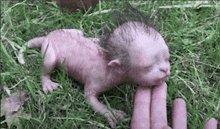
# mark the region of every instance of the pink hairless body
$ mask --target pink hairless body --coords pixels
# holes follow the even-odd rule
[[[168,48],[161,35],[157,31],[152,28],[147,28],[147,26],[140,22],[128,22],[117,28],[112,34],[108,41],[110,43],[118,40],[117,45],[125,40],[130,40],[130,43],[125,46],[129,59],[127,65],[123,64],[123,58],[119,57],[115,57],[110,60],[105,59],[108,54],[108,49],[101,48],[97,43],[93,43],[98,39],[88,38],[84,37],[83,32],[75,29],[69,29],[57,30],[50,33],[47,36],[35,38],[27,42],[27,47],[41,47],[41,52],[44,57],[43,71],[42,75],[43,91],[46,93],[58,88],[59,84],[51,81],[51,72],[56,67],[60,68],[64,64],[69,76],[70,76],[84,84],[84,92],[85,96],[96,112],[105,115],[109,122],[111,127],[115,127],[117,122],[114,116],[121,118],[127,115],[123,111],[113,110],[114,115],[97,99],[99,93],[112,88],[121,83],[127,82],[140,85],[141,86],[148,87],[156,85],[160,85],[166,81],[170,73],[169,52]],[[19,52],[19,61],[22,65],[25,63],[22,54],[22,52],[26,49],[22,48]],[[125,34],[121,37],[116,37],[122,33]],[[126,30],[127,27],[130,30]]]

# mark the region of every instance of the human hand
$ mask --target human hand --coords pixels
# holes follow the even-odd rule
[[[163,83],[163,84],[152,89],[150,88],[142,87],[138,87],[135,96],[133,114],[131,125],[131,129],[170,129],[170,128],[167,124],[167,116],[166,105],[167,87],[166,83]],[[186,105],[184,100],[180,99],[175,99],[174,103],[173,104],[172,119],[173,117],[172,124],[174,129],[187,129],[187,118]],[[217,121],[213,118],[206,123],[205,128],[206,129],[217,129]]]

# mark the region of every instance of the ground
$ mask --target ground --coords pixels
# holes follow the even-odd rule
[[[103,116],[96,114],[90,106],[86,102],[83,95],[83,85],[75,81],[67,76],[64,70],[55,70],[51,79],[61,84],[60,89],[48,94],[43,94],[40,78],[42,63],[42,58],[39,49],[28,49],[25,53],[26,65],[20,65],[17,60],[18,47],[23,45],[27,41],[35,37],[45,35],[54,30],[64,28],[73,28],[81,30],[89,37],[98,37],[102,26],[110,20],[110,12],[115,9],[120,8],[126,3],[115,1],[108,2],[104,1],[100,2],[94,9],[86,11],[80,11],[72,14],[61,10],[54,2],[40,0],[38,1],[25,0],[27,1],[10,0],[1,2],[1,87],[8,87],[12,91],[20,90],[27,91],[30,99],[26,101],[23,107],[26,112],[31,114],[31,120],[26,120],[21,118],[21,125],[26,128],[92,128],[106,128],[109,126],[107,121]],[[171,121],[171,106],[175,98],[183,98],[186,102],[188,114],[188,128],[193,129],[202,129],[206,121],[212,117],[214,117],[220,120],[220,33],[220,2],[210,2],[205,6],[201,6],[194,7],[195,3],[178,1],[179,2],[150,2],[140,0],[139,2],[130,1],[131,5],[137,7],[142,12],[154,18],[159,27],[159,31],[169,45],[171,56],[171,75],[168,82],[168,99],[167,103],[169,124]],[[111,107],[125,111],[128,115],[125,119],[119,120],[118,129],[126,129],[130,128],[130,122],[132,117],[133,99],[135,88],[127,84],[124,84],[112,90],[106,92],[99,97],[101,101]],[[7,128],[6,123],[1,122],[1,127]],[[1,121],[4,121],[4,117],[1,117]],[[2,89],[1,93],[5,94]]]

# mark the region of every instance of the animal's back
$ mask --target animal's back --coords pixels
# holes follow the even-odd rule
[[[67,70],[69,75],[74,77],[75,79],[80,81],[84,83],[86,79],[86,77],[91,75],[94,69],[100,70],[104,69],[103,63],[104,64],[105,63],[103,59],[102,52],[103,49],[98,45],[93,42],[89,39],[83,36],[83,34],[76,32],[79,30],[72,29],[70,30],[58,30],[50,33],[46,38],[49,43],[55,50],[57,58],[57,65],[59,68],[63,64]]]

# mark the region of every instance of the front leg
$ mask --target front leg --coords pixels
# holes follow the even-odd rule
[[[122,111],[118,110],[113,110],[112,113],[106,108],[104,104],[102,104],[98,99],[98,95],[97,97],[98,93],[96,92],[92,92],[94,91],[93,89],[91,90],[92,89],[88,90],[85,85],[85,91],[84,89],[86,99],[87,99],[92,106],[95,111],[100,114],[104,115],[107,119],[108,120],[111,127],[114,128],[116,127],[117,122],[114,116],[121,118],[124,118],[126,115],[127,114]]]

